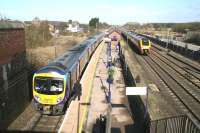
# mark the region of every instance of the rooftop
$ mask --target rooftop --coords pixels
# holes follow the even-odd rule
[[[3,29],[15,29],[24,28],[24,24],[22,22],[18,21],[9,21],[5,20],[7,21],[3,20],[0,20],[0,30]]]

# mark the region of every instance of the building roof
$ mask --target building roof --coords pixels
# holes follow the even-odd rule
[[[22,22],[16,21],[6,21],[2,20],[4,21],[0,20],[0,30],[3,29],[21,29],[22,28],[23,29],[24,28],[24,24]]]

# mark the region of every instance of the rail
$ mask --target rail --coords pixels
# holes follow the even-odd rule
[[[198,125],[194,124],[194,122],[186,115],[181,115],[179,116],[175,116],[167,118],[156,120],[151,121],[150,128],[150,133],[200,133],[200,129]]]
[[[192,119],[187,115],[182,115],[178,116],[175,116],[167,118],[156,120],[150,121],[150,125],[146,125],[147,127],[150,126],[149,129],[150,130],[146,129],[146,133],[178,133],[200,133],[200,127],[199,123],[198,123]],[[127,64],[126,60],[124,58],[124,51],[120,51],[122,52],[121,55],[124,60],[123,64]],[[125,38],[126,38],[126,35],[124,34],[121,35]]]

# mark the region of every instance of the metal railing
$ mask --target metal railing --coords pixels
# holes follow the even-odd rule
[[[180,116],[176,116],[162,119],[156,120],[151,121],[150,129],[150,133],[200,133],[200,129],[198,125],[197,125],[186,115],[182,115]]]

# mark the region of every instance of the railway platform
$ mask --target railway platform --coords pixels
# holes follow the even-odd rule
[[[131,126],[134,122],[132,118],[128,104],[128,100],[125,94],[125,86],[123,77],[122,73],[122,69],[119,62],[117,60],[118,56],[115,45],[119,42],[116,41],[112,43],[112,58],[116,60],[114,67],[114,82],[111,86],[111,103],[110,105],[107,100],[108,88],[108,83],[106,82],[108,74],[107,73],[107,65],[106,44],[103,42],[101,43],[95,52],[90,61],[85,71],[81,80],[82,88],[82,95],[80,101],[76,100],[72,101],[67,111],[64,119],[58,132],[62,133],[93,132],[98,132],[99,126],[95,121],[102,115],[106,115],[109,109],[109,105],[112,107],[111,112],[111,131],[119,131],[124,132],[130,130],[131,132]],[[110,35],[118,36],[117,32]]]
[[[116,41],[112,41],[112,49],[111,53],[112,57],[112,60],[116,60],[115,61],[113,68],[115,72],[114,73],[114,79],[113,83],[110,88],[111,92],[111,104],[109,104],[108,97],[109,85],[107,82],[108,75],[107,72],[108,68],[107,67],[107,61],[106,48],[106,44],[104,47],[100,56],[100,58],[97,67],[95,77],[93,82],[93,86],[90,105],[90,108],[89,108],[87,120],[85,128],[86,132],[99,132],[100,128],[102,128],[98,123],[98,118],[100,118],[100,115],[107,116],[110,109],[111,108],[110,116],[111,120],[110,123],[111,125],[109,130],[112,132],[129,132],[134,131],[131,129],[134,122],[133,119],[129,106],[127,97],[125,94],[125,86],[121,65],[119,59],[118,51],[116,51],[116,46],[118,42]],[[118,34],[114,33],[110,36],[118,36],[118,39],[119,38]],[[108,120],[107,118],[107,122],[109,122]]]

